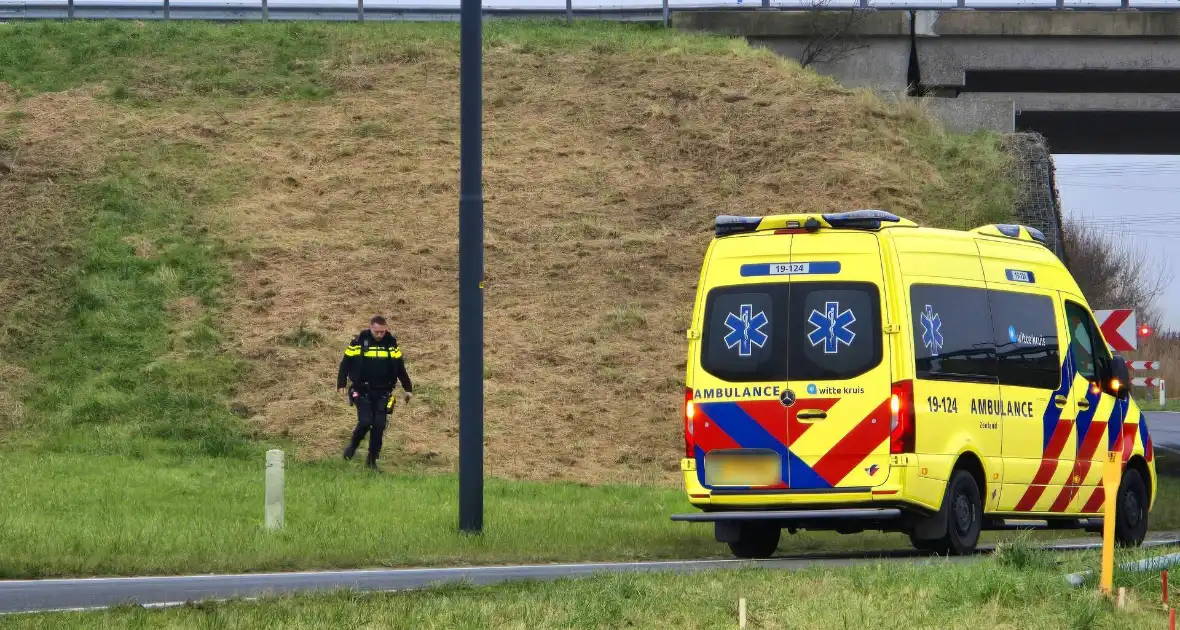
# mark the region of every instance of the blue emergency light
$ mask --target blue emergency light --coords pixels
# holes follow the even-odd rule
[[[878,229],[883,221],[894,222],[900,222],[900,217],[887,211],[872,209],[864,209],[847,212],[821,215],[833,228],[845,228]]]
[[[1005,236],[1016,238],[1020,238],[1020,229],[1023,227],[1035,241],[1046,243],[1045,237],[1041,231],[1035,228],[1013,224],[993,224],[998,231]]]

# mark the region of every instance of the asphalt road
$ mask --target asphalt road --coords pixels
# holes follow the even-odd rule
[[[1145,412],[1148,422],[1148,426],[1153,444],[1173,449],[1180,449],[1180,412],[1157,412]]]
[[[876,552],[868,554],[815,554],[788,556],[761,561],[723,560],[566,564],[416,569],[361,570],[252,574],[28,580],[0,581],[0,613],[13,613],[96,609],[125,604],[159,607],[237,597],[254,598],[297,592],[318,591],[346,588],[361,591],[395,591],[459,582],[484,585],[513,580],[549,580],[607,573],[666,571],[685,573],[694,571],[748,566],[791,571],[816,565],[841,566],[877,562],[883,559],[914,562],[947,561],[942,557],[935,557],[909,550]],[[1062,550],[1099,547],[1100,540],[1094,537],[1049,547]],[[1145,545],[1180,545],[1180,534],[1153,535]],[[955,562],[972,561],[980,555],[949,558]],[[980,549],[984,554],[994,548],[984,544]]]

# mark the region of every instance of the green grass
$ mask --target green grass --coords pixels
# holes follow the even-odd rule
[[[937,166],[940,173],[972,174],[956,178],[959,186],[948,188],[935,177],[924,182],[922,196],[929,213],[928,225],[953,229],[969,230],[984,224],[1013,221],[1013,201],[1018,195],[1018,187],[1015,181],[1006,175],[1014,168],[1012,157],[1003,151],[979,149],[999,145],[1000,135],[990,132],[979,132],[969,135],[920,133],[920,123],[914,121],[911,133],[921,148],[921,152]],[[964,203],[970,203],[972,212],[963,212]]]
[[[1071,588],[1063,578],[1065,563],[1095,565],[1097,554],[1074,554],[1069,559],[1032,552],[1036,561],[1019,567],[992,557],[965,562],[926,560],[919,563],[891,562],[839,568],[814,567],[793,572],[764,569],[721,570],[682,575],[668,573],[605,575],[551,582],[520,582],[487,587],[451,586],[389,594],[333,593],[184,607],[151,611],[129,607],[100,612],[27,615],[10,618],[13,628],[118,628],[269,627],[289,629],[337,627],[433,628],[737,628],[739,597],[747,600],[748,628],[855,629],[882,627],[957,629],[998,628],[1070,630],[1165,628],[1167,615],[1152,606],[1158,595],[1136,575],[1117,575],[1115,585],[1132,587],[1129,610],[1117,611],[1111,600],[1099,597],[1093,588]]]
[[[60,289],[66,306],[57,316],[46,313],[13,349],[13,356],[29,367],[34,385],[25,400],[31,430],[11,440],[34,443],[37,451],[139,456],[152,449],[213,455],[243,455],[246,433],[224,404],[239,368],[227,351],[215,319],[220,288],[228,279],[224,247],[194,216],[196,208],[223,200],[230,194],[230,183],[191,174],[211,170],[207,152],[182,143],[157,143],[133,153],[114,155],[96,180],[70,183],[81,223],[78,233],[80,256],[65,273]],[[141,252],[128,237],[139,235]]]
[[[1151,401],[1136,400],[1136,404],[1142,411],[1163,411],[1180,412],[1180,400],[1172,399],[1166,400],[1165,404],[1161,406],[1158,401],[1158,397],[1154,397]]]
[[[716,556],[728,550],[712,540],[712,530],[671,522],[667,515],[685,508],[682,493],[641,487],[590,487],[567,483],[525,483],[488,480],[486,496],[486,531],[481,538],[457,534],[457,485],[454,477],[368,473],[356,463],[287,463],[285,529],[271,534],[263,527],[264,469],[261,451],[255,461],[151,455],[139,460],[116,456],[36,455],[7,452],[0,474],[0,483],[6,490],[6,508],[0,514],[0,577],[136,574],[533,561]]]
[[[361,62],[414,62],[443,50],[458,50],[458,24],[384,22],[360,24],[300,22],[260,24],[220,24],[196,22],[146,23],[103,21],[9,23],[0,34],[0,80],[23,92],[57,91],[103,81],[110,98],[147,104],[150,98],[172,95],[217,96],[267,95],[288,98],[324,98],[335,91],[325,70]],[[485,47],[508,47],[539,56],[569,50],[603,53],[631,51],[657,53],[673,52],[720,53],[745,49],[726,38],[684,34],[661,28],[582,20],[569,26],[563,22],[521,22],[496,20],[485,25]]]
[[[1162,530],[1171,529],[1180,530],[1180,456],[1156,448],[1154,460],[1159,486],[1149,521],[1151,529]]]
[[[147,453],[140,458],[69,453],[55,454],[26,453],[10,449],[3,452],[0,485],[6,489],[6,508],[0,514],[0,578],[280,570],[319,568],[717,557],[730,557],[728,547],[714,541],[710,525],[670,522],[670,514],[691,510],[680,491],[637,486],[588,486],[570,483],[535,483],[488,480],[486,497],[486,532],[479,538],[458,535],[455,477],[391,473],[372,475],[353,462],[289,463],[286,476],[286,526],[281,532],[269,533],[263,526],[264,472],[262,451],[252,460]],[[794,536],[783,533],[781,553],[909,549],[909,541],[902,535],[802,532]],[[1178,484],[1169,479],[1159,505],[1177,504]],[[1180,529],[1174,512],[1166,512],[1173,521],[1160,522],[1158,507],[1152,529]],[[1010,540],[1021,535],[1013,532],[986,532],[984,542]],[[1065,531],[1037,533],[1037,537],[1088,537],[1083,532]]]

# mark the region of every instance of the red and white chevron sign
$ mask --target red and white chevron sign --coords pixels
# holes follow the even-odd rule
[[[1132,361],[1127,363],[1130,370],[1160,370],[1160,361]]]
[[[1137,332],[1136,327],[1135,312],[1131,309],[1115,309],[1111,310],[1098,310],[1094,311],[1101,331],[1111,349],[1115,351],[1132,351],[1136,349]]]
[[[1132,378],[1132,385],[1144,387],[1157,387],[1162,383],[1162,379],[1151,377]]]

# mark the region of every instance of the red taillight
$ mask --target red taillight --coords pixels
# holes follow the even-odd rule
[[[685,392],[683,416],[684,422],[685,457],[692,459],[695,455],[694,426],[695,406],[693,399],[693,390],[690,388],[686,388]]]
[[[891,388],[890,411],[890,453],[913,453],[915,449],[915,423],[913,397],[913,382],[908,380],[894,383]]]

